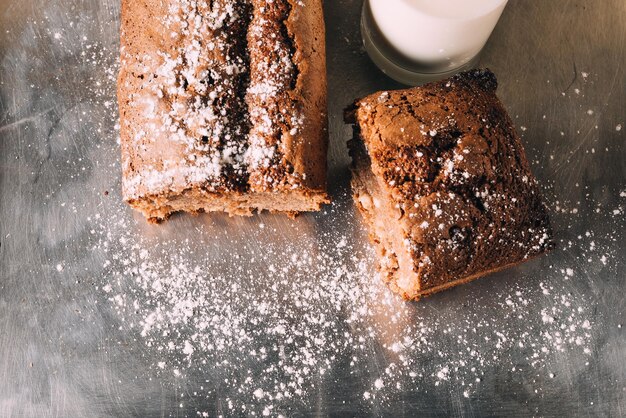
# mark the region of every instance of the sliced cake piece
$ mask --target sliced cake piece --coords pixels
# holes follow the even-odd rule
[[[126,201],[152,221],[159,221],[178,211],[225,211],[231,214],[250,215],[254,210],[293,213],[316,210],[329,201],[326,191],[326,162],[327,140],[325,38],[321,0],[306,2],[291,0],[220,0],[201,2],[186,0],[123,0],[121,10],[121,65],[118,84],[123,172],[123,194]]]
[[[520,140],[503,106],[496,96],[497,80],[489,70],[473,70],[442,81],[407,90],[377,93],[356,102],[347,114],[347,122],[354,124],[354,137],[349,144],[353,161],[352,187],[356,204],[363,216],[379,255],[379,270],[392,289],[407,299],[416,299],[517,264],[546,252],[553,246],[548,214],[541,198],[538,184],[531,172]]]

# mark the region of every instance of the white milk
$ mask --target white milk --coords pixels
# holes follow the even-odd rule
[[[364,27],[366,43],[371,42],[381,54],[400,67],[417,72],[430,73],[442,73],[462,67],[476,57],[484,46],[495,26],[508,0],[366,0],[364,11]]]

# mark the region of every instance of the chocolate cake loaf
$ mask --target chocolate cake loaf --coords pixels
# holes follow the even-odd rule
[[[327,141],[325,40],[321,0],[302,1],[294,0],[223,0],[203,1],[181,0],[122,0],[121,65],[118,82],[123,172],[123,194],[126,201],[153,222],[164,220],[173,212],[225,211],[231,214],[250,215],[254,210],[290,213],[318,210],[329,201],[326,191],[326,163]]]
[[[531,172],[522,145],[506,112],[496,95],[497,80],[489,70],[475,70],[460,74],[450,79],[407,90],[377,93],[358,101],[347,113],[347,122],[354,124],[354,137],[349,144],[353,161],[353,189],[355,202],[364,218],[379,254],[379,270],[392,289],[407,299],[416,299],[517,264],[546,252],[553,246],[548,214],[541,198],[538,184]]]

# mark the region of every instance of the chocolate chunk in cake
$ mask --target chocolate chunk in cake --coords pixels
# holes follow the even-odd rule
[[[329,201],[326,191],[326,158],[327,144],[325,42],[321,0],[305,2],[293,0],[218,0],[203,2],[187,0],[122,0],[121,66],[118,84],[123,170],[123,193],[126,200],[152,221],[164,220],[173,212],[225,211],[231,214],[250,215],[254,210],[293,213],[316,210]]]
[[[347,121],[354,124],[354,137],[349,144],[353,159],[352,184],[355,202],[363,216],[379,255],[379,270],[392,289],[407,299],[415,299],[517,264],[546,252],[553,246],[548,214],[541,197],[539,185],[531,172],[520,140],[503,106],[496,96],[497,80],[489,70],[472,70],[445,80],[406,90],[377,93],[356,102],[347,114]]]

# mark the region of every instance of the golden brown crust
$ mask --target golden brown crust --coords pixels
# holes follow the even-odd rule
[[[381,257],[380,268],[392,288],[409,298],[415,298],[513,264],[524,261],[549,250],[552,245],[550,224],[546,209],[541,200],[539,187],[532,174],[521,143],[506,112],[495,94],[497,83],[494,75],[487,70],[473,70],[443,81],[408,90],[377,93],[358,101],[348,119],[355,124],[355,137],[351,143],[351,153],[353,157],[353,186],[358,206],[365,217]],[[394,220],[393,228],[380,227],[385,217]],[[375,199],[383,204],[365,206],[366,199]]]
[[[123,169],[123,186],[125,199],[151,219],[165,219],[172,211],[225,210],[232,214],[247,214],[257,209],[289,213],[306,210],[316,210],[329,201],[326,191],[326,152],[327,148],[326,87],[323,19],[320,0],[305,3],[288,0],[220,0],[204,3],[187,0],[122,0],[121,66],[118,81]],[[215,200],[227,202],[232,196],[232,204],[215,204]],[[187,206],[180,204],[182,194],[186,197]]]

